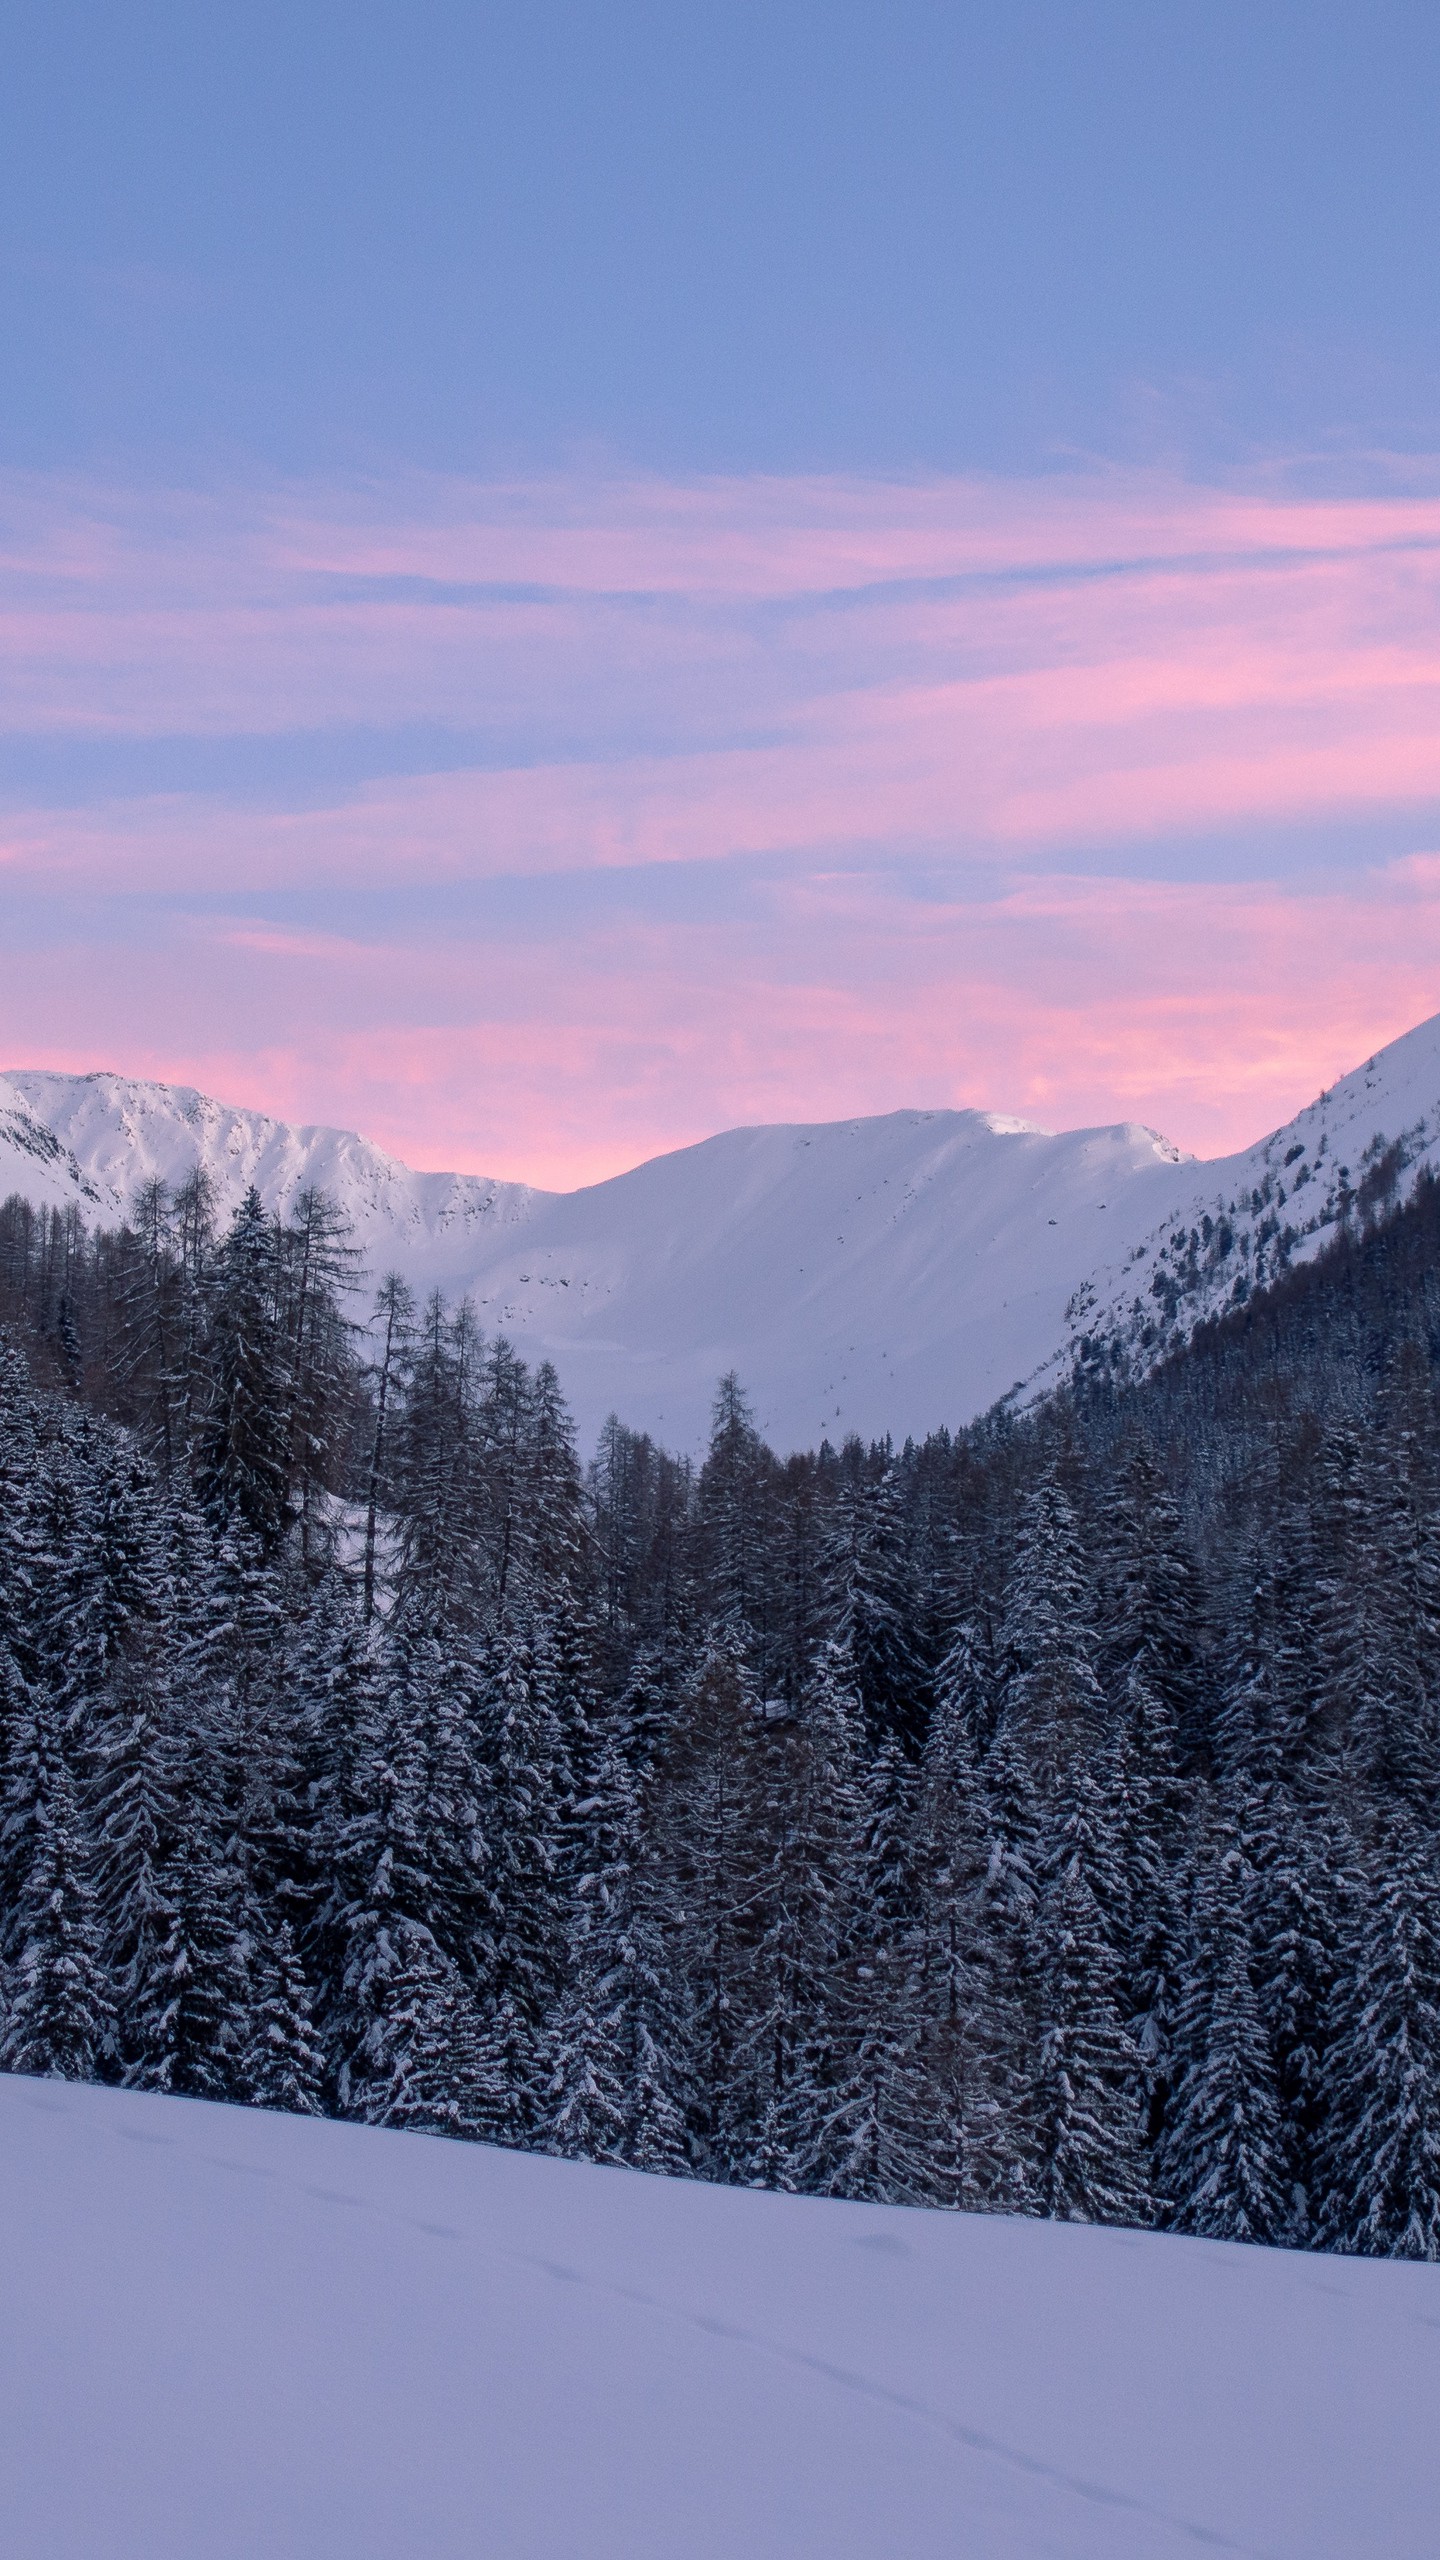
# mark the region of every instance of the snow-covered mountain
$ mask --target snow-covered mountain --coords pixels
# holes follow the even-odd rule
[[[1243,1303],[1253,1290],[1319,1253],[1342,1219],[1401,1204],[1425,1168],[1440,1173],[1440,1019],[1437,1015],[1396,1040],[1321,1095],[1281,1128],[1233,1157],[1178,1166],[1168,1180],[1169,1196],[1154,1224],[1112,1253],[1082,1283],[1067,1307],[1065,1337],[1026,1383],[1021,1397],[1032,1398],[1079,1366],[1106,1360],[1139,1374],[1189,1337],[1198,1323]]]
[[[352,1133],[287,1126],[180,1089],[104,1074],[76,1077],[17,1070],[0,1081],[0,1192],[76,1203],[92,1221],[118,1218],[147,1179],[177,1182],[199,1161],[210,1170],[227,1213],[252,1181],[282,1210],[307,1183],[325,1188],[350,1216],[374,1279],[397,1267],[420,1289],[471,1290],[487,1331],[504,1330],[527,1356],[553,1358],[587,1442],[612,1408],[679,1449],[702,1445],[717,1377],[738,1368],[764,1429],[781,1448],[889,1430],[898,1438],[971,1417],[1032,1372],[1063,1338],[1065,1305],[1115,1234],[1124,1245],[1161,1215],[1177,1151],[1136,1125],[1051,1136],[1020,1121],[974,1111],[911,1111],[838,1123],[735,1130],[563,1195],[462,1175],[415,1173]]]
[[[800,2199],[182,2099],[5,2077],[0,2080],[0,2415],[6,2548],[27,2560],[596,2560],[1173,2560],[1202,2551],[1289,2560],[1429,2560],[1440,2498],[1440,2271],[1425,2265],[1322,2257],[1119,2230]]]
[[[414,1172],[352,1132],[285,1125],[193,1092],[108,1074],[73,1077],[18,1069],[0,1080],[0,1192],[78,1206],[91,1221],[114,1220],[153,1176],[175,1184],[199,1161],[212,1173],[226,1213],[252,1181],[281,1210],[309,1183],[325,1188],[350,1215],[373,1280],[398,1267],[419,1290],[472,1291],[487,1331],[505,1331],[527,1356],[553,1358],[587,1444],[611,1409],[680,1450],[703,1444],[716,1378],[737,1368],[766,1433],[781,1450],[847,1434],[904,1436],[966,1421],[1005,1395],[1027,1400],[1114,1345],[1131,1366],[1149,1363],[1207,1314],[1320,1245],[1351,1197],[1400,1196],[1440,1143],[1440,1016],[1382,1052],[1275,1134],[1235,1157],[1200,1165],[1137,1123],[1054,1135],[1016,1119],[974,1111],[910,1111],[824,1124],[733,1130],[566,1195],[468,1175]]]
[[[471,1239],[527,1215],[530,1202],[547,1197],[524,1186],[465,1175],[413,1171],[354,1133],[321,1127],[292,1127],[257,1112],[224,1105],[192,1089],[101,1073],[77,1076],[19,1069],[0,1076],[0,1193],[19,1192],[35,1204],[77,1205],[90,1222],[109,1223],[128,1210],[141,1187],[157,1178],[174,1188],[201,1164],[214,1180],[222,1223],[254,1183],[272,1208],[286,1209],[306,1186],[320,1187],[344,1206],[377,1269],[403,1265],[434,1285],[463,1285],[472,1269]]]

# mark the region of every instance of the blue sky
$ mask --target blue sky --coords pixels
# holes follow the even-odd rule
[[[1240,1140],[1440,997],[1436,592],[1440,289],[1434,156],[1440,17],[1412,6],[896,6],[156,7],[44,5],[8,11],[0,153],[0,603],[7,657],[0,725],[0,989],[12,1058],[179,1074],[297,1114],[359,1119],[414,1155],[562,1178],[737,1119],[972,1099],[1054,1118],[1151,1116],[1197,1146]]]
[[[1203,464],[1267,450],[1431,449],[1440,352],[1434,153],[1440,18],[1420,6],[1248,5],[885,5],[485,5],[165,7],[20,3],[8,11],[3,191],[6,446],[13,462],[101,461],[168,473],[242,458],[291,470],[396,460],[467,472],[602,453],[666,471],[1030,468],[1070,451],[1182,454]]]

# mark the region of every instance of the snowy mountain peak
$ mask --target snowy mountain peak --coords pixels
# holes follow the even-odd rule
[[[292,1126],[257,1112],[225,1105],[189,1086],[171,1086],[104,1071],[77,1076],[17,1068],[0,1078],[0,1183],[40,1203],[77,1199],[88,1215],[111,1220],[126,1213],[142,1186],[158,1178],[173,1187],[201,1164],[213,1178],[221,1219],[231,1215],[252,1183],[273,1210],[286,1211],[305,1187],[321,1187],[344,1207],[372,1261],[402,1263],[429,1252],[437,1279],[464,1281],[467,1237],[477,1228],[511,1219],[537,1196],[528,1186],[465,1175],[415,1172],[356,1133],[317,1126]],[[43,1188],[5,1161],[12,1146],[35,1160],[47,1141],[52,1145],[50,1182]]]
[[[830,1122],[734,1128],[567,1195],[467,1174],[416,1172],[354,1132],[288,1124],[179,1088],[105,1072],[77,1077],[18,1068],[0,1080],[0,1188],[41,1205],[76,1205],[90,1222],[116,1222],[148,1180],[177,1184],[203,1163],[227,1217],[252,1183],[281,1212],[310,1184],[330,1194],[350,1219],[373,1281],[399,1268],[419,1291],[472,1292],[487,1332],[505,1331],[528,1358],[553,1358],[587,1443],[611,1410],[678,1450],[703,1446],[716,1379],[734,1367],[752,1394],[760,1427],[782,1448],[958,1425],[1006,1396],[1028,1401],[1113,1346],[1132,1368],[1146,1367],[1208,1316],[1322,1245],[1340,1217],[1406,1191],[1440,1142],[1440,1017],[1398,1040],[1249,1151],[1201,1165],[1142,1122],[1055,1134],[1012,1114],[935,1107]]]

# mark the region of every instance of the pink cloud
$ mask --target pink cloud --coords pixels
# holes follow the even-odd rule
[[[1396,864],[1367,886],[1305,892],[1027,875],[982,901],[921,906],[885,875],[799,878],[756,923],[593,925],[556,942],[380,944],[218,923],[174,959],[70,950],[51,964],[0,958],[10,1057],[73,1067],[111,1064],[193,1082],[289,1116],[357,1124],[414,1162],[453,1164],[560,1185],[587,1180],[735,1121],[830,1117],[915,1104],[986,1104],[1059,1125],[1142,1117],[1203,1154],[1245,1143],[1434,1006],[1440,978],[1440,857]],[[67,1009],[79,1035],[56,1042]]]
[[[123,966],[82,932],[0,954],[11,1056],[149,1067],[299,1115],[360,1123],[417,1160],[573,1181],[731,1121],[972,1100],[1065,1121],[1141,1115],[1200,1149],[1239,1144],[1440,1000],[1440,889],[1433,866],[1237,885],[1165,879],[1168,839],[1353,816],[1395,824],[1440,799],[1440,500],[1301,498],[1278,482],[1222,491],[1115,471],[1035,482],[433,483],[148,497],[13,480],[0,489],[0,637],[11,739],[135,750],[134,781],[71,804],[35,792],[0,816],[0,877],[34,901],[206,897],[203,910],[134,931]],[[163,742],[251,741],[262,785],[267,740],[389,732],[411,723],[488,740],[454,769],[360,771],[345,784],[167,789]],[[522,919],[407,932],[406,899],[506,878],[540,883]],[[690,894],[673,874],[776,858],[765,894]],[[1074,848],[1143,860],[1157,878],[1067,878]],[[605,906],[599,874],[666,867],[651,901]],[[387,897],[389,924],[356,922],[360,894]]]

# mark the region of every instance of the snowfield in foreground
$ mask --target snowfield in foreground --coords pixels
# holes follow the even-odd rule
[[[0,2078],[5,2367],[0,2402],[6,2548],[31,2560],[621,2560],[1144,2560],[1201,2550],[1319,2560],[1431,2560],[1440,2496],[1440,2269],[1337,2260],[1109,2230],[874,2208],[727,2190],[428,2139],[108,2090]]]

